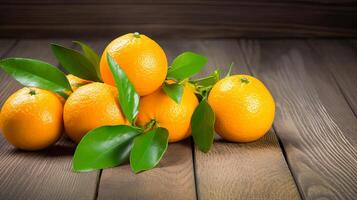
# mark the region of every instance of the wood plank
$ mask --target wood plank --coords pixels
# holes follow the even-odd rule
[[[299,194],[280,147],[277,139],[273,130],[270,130],[266,136],[256,142],[244,144],[234,143],[229,143],[217,138],[210,152],[205,154],[195,148],[195,166],[197,190],[199,199],[265,199],[299,199]],[[234,62],[233,74],[249,74],[241,52],[235,40],[181,40],[177,41],[168,41],[177,45],[168,51],[176,54],[182,51],[191,50],[208,56],[209,62],[206,69],[200,75],[202,76],[210,73],[216,68],[220,68],[224,74],[231,62]]]
[[[321,56],[320,58],[324,60],[324,62],[331,72],[342,91],[347,100],[354,112],[357,117],[357,57],[357,43],[353,43],[353,41],[347,40],[311,40],[310,43],[316,51],[318,51]]]
[[[10,39],[0,39],[0,58],[2,58],[10,49],[15,43],[17,41]]]
[[[84,173],[76,173],[72,172],[72,156],[74,152],[75,146],[72,142],[63,139],[51,147],[45,150],[36,152],[31,152],[21,151],[16,149],[6,142],[2,135],[0,137],[0,181],[0,187],[2,191],[0,194],[0,199],[80,199],[92,199],[95,197],[98,172]],[[49,43],[57,41],[62,44],[70,44],[70,41],[64,40],[22,40],[5,56],[28,57],[44,60],[53,64],[56,64],[49,47]],[[1,78],[1,95],[0,93],[1,105],[5,101],[10,94],[21,87],[15,80],[6,75],[1,70],[0,74]]]
[[[135,175],[131,170],[129,165],[120,166],[115,168],[107,169],[103,169],[99,188],[98,199],[154,199],[163,200],[170,199],[174,200],[179,199],[196,199],[194,180],[191,145],[188,141],[184,141],[174,144],[170,144],[167,152],[157,167],[151,170]]]
[[[171,199],[196,199],[193,169],[192,154],[191,143],[187,140],[174,144],[170,144],[167,152],[159,164],[157,168],[138,174],[134,174],[131,170],[128,164],[114,168],[102,170],[101,178],[98,193],[98,199],[164,199],[162,200]],[[100,42],[103,45],[111,40],[104,40],[102,41],[97,41],[97,45],[90,41],[89,44],[95,48]]]
[[[219,36],[223,37],[246,36],[273,37],[290,36],[294,37],[321,36],[347,36],[351,37],[357,35],[356,25],[354,22],[357,18],[357,6],[352,3],[344,3],[324,4],[304,2],[291,3],[278,2],[274,3],[241,1],[233,3],[225,4],[201,4],[184,3],[176,4],[152,4],[148,3],[138,4],[39,4],[1,4],[0,23],[0,36],[13,37],[24,36],[28,37],[56,35],[75,35],[79,34],[83,36],[94,35],[102,35],[112,36],[120,32],[131,32],[135,30],[147,32],[151,35],[163,35],[170,36],[175,35],[195,37],[208,37]],[[120,14],[115,15],[111,13],[117,13],[119,10]]]
[[[248,63],[254,74],[266,83],[275,98],[277,107],[274,125],[277,134],[282,142],[290,168],[301,193],[304,199],[354,199],[357,195],[357,134],[357,120],[340,91],[333,77],[325,67],[330,63],[324,59],[304,41],[268,41],[244,40],[239,42]]]

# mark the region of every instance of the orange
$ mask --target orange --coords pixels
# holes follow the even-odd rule
[[[124,124],[125,120],[120,108],[117,96],[118,96],[116,88],[112,86],[102,83],[95,82],[80,87],[71,94],[67,100],[64,106],[64,110],[63,115],[65,130],[66,134],[74,141],[78,143],[85,134],[89,131],[95,128],[106,125],[115,125]]]
[[[137,120],[137,124],[144,127],[153,122],[155,127],[162,127],[167,129],[169,133],[169,142],[176,142],[186,138],[191,135],[191,130],[190,125],[191,117],[194,111],[198,104],[198,100],[193,91],[192,88],[188,86],[185,86],[182,98],[180,104],[178,104],[165,94],[163,90],[160,88],[153,93],[147,96],[141,97],[140,101],[139,112]]]
[[[68,80],[73,91],[74,91],[80,87],[87,84],[93,82],[91,81],[90,81],[83,79],[80,78],[71,74],[69,74],[66,76]]]
[[[235,75],[233,76],[227,77],[217,82],[213,87],[209,95],[208,100],[209,103],[215,113],[216,117],[215,130],[221,137],[229,141],[238,142],[249,142],[257,140],[265,134],[270,128],[274,120],[275,106],[274,99],[268,90],[260,80],[248,75]]]
[[[85,80],[75,76],[71,74],[69,74],[66,76],[70,84],[72,91],[72,92],[69,91],[64,93],[64,94],[69,96],[71,93],[80,87],[84,85],[93,82],[91,81]],[[65,103],[66,99],[62,96],[58,94],[56,94],[58,98],[59,98],[63,105]]]
[[[166,56],[162,48],[154,41],[145,35],[137,33],[128,33],[128,34],[121,36],[110,42],[103,52],[100,63],[100,69],[102,78],[105,83],[115,86],[115,84],[111,72],[107,63],[107,52],[111,55],[124,71],[130,81],[131,81],[135,88],[137,93],[141,96],[147,95],[158,89],[162,84],[166,78],[168,65]]]
[[[62,130],[62,110],[63,112],[62,104],[58,97],[52,92],[36,88],[26,87],[19,90],[10,96],[3,105],[0,117],[0,121],[3,133],[8,142],[20,149],[27,150],[39,150],[47,147],[54,143],[60,138]]]

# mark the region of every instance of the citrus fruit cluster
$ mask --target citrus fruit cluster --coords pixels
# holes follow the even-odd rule
[[[150,169],[156,166],[166,151],[169,142],[176,142],[192,136],[194,142],[201,151],[208,152],[213,144],[215,130],[223,139],[234,142],[249,142],[257,140],[269,130],[273,122],[275,109],[274,101],[268,89],[257,79],[248,75],[230,75],[230,71],[223,79],[218,69],[208,76],[193,81],[191,77],[199,72],[205,65],[207,60],[206,56],[191,52],[180,53],[169,66],[165,53],[158,43],[143,34],[129,33],[113,40],[104,50],[101,58],[86,44],[76,41],[81,48],[82,52],[51,43],[52,50],[59,62],[70,74],[66,75],[50,64],[42,61],[26,58],[7,58],[0,61],[0,67],[25,86],[13,94],[4,102],[0,117],[0,126],[5,137],[14,146],[24,150],[39,150],[54,144],[61,136],[63,130],[69,138],[78,144],[73,161],[74,171],[85,171],[117,166],[129,160],[134,173]]]

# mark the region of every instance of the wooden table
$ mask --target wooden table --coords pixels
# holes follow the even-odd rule
[[[38,152],[23,152],[12,147],[0,135],[0,199],[152,199],[218,199],[315,199],[319,198],[342,199],[357,199],[357,40],[284,40],[192,39],[172,39],[170,40],[159,40],[170,60],[179,53],[186,50],[195,51],[209,56],[209,63],[203,75],[217,68],[226,68],[233,60],[235,64],[234,73],[252,74],[263,81],[271,91],[276,101],[276,116],[273,127],[266,136],[256,142],[244,144],[230,143],[217,139],[209,153],[205,154],[193,147],[192,141],[188,140],[170,145],[167,153],[157,168],[137,175],[133,174],[128,165],[86,173],[75,173],[71,171],[72,157],[75,147],[70,141],[63,139],[49,149]],[[49,42],[56,42],[70,46],[71,39],[14,40],[10,39],[0,39],[0,58],[15,56],[42,59],[56,65],[57,63],[50,51]],[[16,81],[1,71],[0,76],[0,92],[1,106],[8,96],[21,87]],[[110,39],[82,39],[100,52]]]

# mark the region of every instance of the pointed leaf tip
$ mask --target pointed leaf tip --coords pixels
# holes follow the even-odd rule
[[[133,123],[138,113],[139,107],[139,102],[140,98],[135,89],[133,85],[130,81],[125,73],[112,57],[108,53],[107,56],[107,61],[112,74],[119,94],[118,96],[120,105],[122,109],[124,114],[131,124],[132,123]]]
[[[170,84],[165,82],[162,87],[164,91],[166,94],[167,95],[178,104],[180,104],[184,89],[184,86],[180,84],[176,83],[172,83]]]
[[[60,45],[51,43],[51,48],[55,56],[59,62],[69,73],[81,78],[88,80],[95,81],[100,81],[100,79],[97,74],[96,68],[88,58],[77,51],[69,48],[64,47]]]
[[[133,171],[137,173],[154,168],[160,161],[167,149],[168,145],[168,133],[167,129],[163,128],[157,128],[139,136],[134,139],[133,146],[132,150],[130,154],[130,164]]]
[[[85,135],[77,146],[73,159],[73,167],[74,171],[80,172],[89,171],[111,167],[113,167],[121,164],[128,160],[132,145],[132,142],[135,137],[140,134],[139,130],[133,127],[124,125],[117,125],[115,126],[103,126],[92,130]]]
[[[41,88],[47,90],[63,95],[67,92],[72,91],[69,83],[64,73],[62,72],[56,67],[50,64],[40,60],[31,59],[27,58],[7,58],[0,61],[0,68],[1,68],[24,86],[28,86]]]
[[[195,110],[192,116],[191,123],[192,130],[192,134],[194,142],[198,147],[201,151],[205,152],[205,153],[209,151],[213,143],[214,139],[214,131],[215,115],[212,109],[208,103],[206,99],[203,99]]]
[[[196,53],[190,52],[184,52],[176,57],[173,61],[168,71],[167,77],[170,78],[180,81],[190,77],[196,74],[197,73],[204,67],[208,60],[205,56]]]

